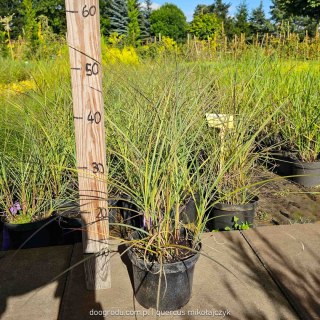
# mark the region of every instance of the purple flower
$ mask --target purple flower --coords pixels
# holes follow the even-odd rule
[[[17,201],[16,201],[13,206],[9,209],[11,213],[11,214],[15,215],[17,214],[20,209],[21,211],[21,206],[19,202]]]

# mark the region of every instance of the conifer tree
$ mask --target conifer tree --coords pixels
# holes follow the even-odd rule
[[[275,23],[276,29],[277,34],[282,33],[288,32],[288,30],[300,34],[301,37],[304,37],[307,30],[309,35],[314,36],[317,28],[317,20],[307,15],[303,16],[301,15],[293,14],[284,10],[283,6],[281,6],[281,0],[272,0],[272,4],[270,8],[271,10],[271,15],[272,19]]]
[[[249,34],[249,24],[248,19],[249,17],[247,4],[245,2],[241,2],[237,9],[235,16],[234,25],[234,31],[237,35],[241,35],[239,34],[243,33],[247,35]]]
[[[225,22],[227,20],[229,9],[231,5],[230,3],[225,3],[221,0],[217,0],[210,6],[209,7],[209,12],[213,13],[220,19]]]
[[[266,18],[265,13],[263,9],[263,3],[261,0],[260,3],[259,7],[258,7],[252,11],[252,14],[250,18],[250,28],[253,34],[257,34],[257,33],[261,34],[270,32],[274,29],[270,21]]]
[[[127,34],[128,40],[131,45],[135,45],[139,39],[141,34],[140,23],[140,10],[139,4],[137,0],[128,0],[128,7],[127,5],[128,11],[128,32]]]
[[[320,0],[276,0],[277,4],[280,9],[285,11],[287,15],[288,14],[291,14],[295,16],[306,16],[312,19],[315,19],[319,24],[320,20]]]
[[[100,16],[101,32],[104,36],[108,36],[110,33],[110,18],[109,13],[111,2],[110,0],[100,0],[99,5],[100,3]]]
[[[144,26],[142,34],[142,36],[149,37],[151,36],[151,32],[150,28],[151,26],[150,22],[150,18],[152,11],[152,1],[150,0],[145,0],[145,7],[142,13],[142,17],[141,19]]]
[[[195,9],[193,16],[194,19],[197,16],[204,14],[212,13],[212,6],[208,6],[203,4],[198,4]]]
[[[129,21],[128,14],[127,0],[114,0],[111,2],[110,13],[110,32],[112,33],[116,32],[120,35],[127,35],[128,31],[128,25]]]

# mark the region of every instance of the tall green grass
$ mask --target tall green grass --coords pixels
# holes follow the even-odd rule
[[[104,82],[107,154],[109,165],[109,194],[117,199],[120,192],[129,194],[148,219],[160,208],[168,215],[178,203],[182,206],[188,195],[202,194],[199,216],[204,218],[205,209],[213,200],[245,202],[248,191],[246,185],[250,184],[252,169],[263,154],[260,148],[292,148],[301,152],[301,158],[308,158],[303,152],[311,152],[313,161],[319,152],[317,139],[318,135],[317,115],[319,96],[319,66],[312,62],[284,61],[276,55],[266,56],[261,49],[247,51],[239,57],[220,56],[217,60],[190,63],[172,55],[163,59],[141,61],[139,65],[104,65]],[[34,87],[24,92],[11,92],[0,96],[0,110],[2,117],[0,124],[0,157],[8,157],[18,165],[21,160],[38,168],[45,168],[47,179],[53,198],[68,198],[77,186],[76,172],[70,168],[75,168],[75,148],[69,66],[67,54],[49,61],[29,64],[9,61],[1,65],[1,74],[8,73],[11,78],[1,80],[5,85],[27,79],[34,82]],[[205,116],[207,112],[233,114],[236,122],[235,130],[228,131],[223,147],[218,132],[207,127]],[[164,189],[171,190],[170,199],[164,204]],[[11,204],[3,202],[1,209],[5,211]],[[42,161],[32,161],[33,155]]]
[[[75,167],[73,120],[71,104],[70,82],[68,75],[67,62],[63,61],[52,61],[51,65],[39,63],[34,71],[26,70],[29,79],[34,82],[34,87],[30,90],[23,92],[12,92],[0,97],[0,110],[2,117],[0,124],[0,133],[1,137],[0,152],[2,171],[0,197],[1,210],[8,220],[12,222],[23,221],[30,222],[49,215],[57,208],[57,204],[65,201],[73,194],[76,183],[76,175],[70,169]],[[10,215],[9,210],[15,202],[19,202],[22,209],[20,217]],[[3,182],[9,180],[9,185]],[[18,81],[18,77],[12,81]]]

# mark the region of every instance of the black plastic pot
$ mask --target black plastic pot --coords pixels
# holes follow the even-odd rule
[[[160,263],[149,263],[146,265],[144,260],[138,257],[135,252],[129,249],[128,254],[129,258],[132,264],[134,288],[134,293],[139,304],[145,308],[153,308],[162,311],[167,311],[178,310],[187,304],[191,297],[195,264],[198,259],[200,254],[198,253],[182,261],[173,263],[165,264],[161,267]],[[157,309],[157,304],[158,290],[160,277],[161,277],[159,304]]]
[[[123,219],[125,224],[133,226],[137,228],[143,228],[143,216],[138,214],[138,207],[134,205],[131,201],[130,197],[122,195],[123,200],[121,200],[118,204],[120,208],[120,213]],[[199,203],[200,199],[199,194],[195,193],[194,198],[190,197],[186,202],[184,207],[180,215],[180,219],[184,224],[191,223],[195,222],[197,218],[198,213],[196,207],[196,202]]]
[[[286,151],[281,151],[270,155],[272,158],[269,163],[268,165],[271,170],[275,173],[281,176],[289,176],[293,174],[293,161],[294,161],[292,157],[294,154]]]
[[[2,220],[0,220],[0,250],[8,250],[10,245],[9,236],[6,229],[4,227]]]
[[[4,221],[4,226],[5,232],[9,239],[9,246],[6,247],[9,249],[17,249],[21,247],[22,249],[31,248],[44,247],[54,245],[56,244],[56,237],[52,233],[52,225],[54,218],[50,217],[39,221],[23,224],[12,224]]]
[[[320,184],[320,161],[314,162],[308,162],[294,161],[293,165],[292,166],[293,170],[292,171],[292,175],[297,175],[296,177],[292,177],[291,180],[305,187],[312,187],[319,186]]]
[[[200,198],[199,194],[197,192],[194,196],[194,198],[192,197],[189,198],[186,202],[185,206],[180,215],[180,219],[184,224],[196,222],[198,214],[197,209],[197,204],[199,204]]]
[[[238,205],[228,204],[219,203],[215,205],[211,211],[210,216],[210,229],[215,230],[223,231],[228,230],[235,230],[234,226],[235,224],[235,217],[239,218],[238,219],[237,224],[241,226],[243,223],[247,223],[251,226],[253,223],[256,210],[256,207],[258,199],[256,198],[251,202],[247,204]]]
[[[123,223],[137,228],[141,228],[143,225],[143,220],[142,216],[137,213],[138,209],[132,202],[132,200],[130,196],[123,194],[121,195],[122,199],[123,200],[119,200],[120,213],[123,219]]]
[[[80,242],[82,242],[82,222],[81,217],[71,217],[65,216],[61,215],[63,216],[58,217],[57,221],[59,226],[62,231],[62,244],[67,245],[71,245]]]

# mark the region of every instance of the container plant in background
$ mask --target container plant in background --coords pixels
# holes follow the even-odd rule
[[[4,138],[0,145],[0,152],[3,163],[1,180],[9,183],[2,183],[0,193],[6,195],[1,206],[1,212],[7,223],[12,222],[16,231],[18,225],[31,228],[36,221],[42,221],[51,216],[47,226],[43,227],[48,232],[47,240],[41,245],[50,244],[62,244],[67,242],[62,235],[62,224],[59,214],[70,212],[70,208],[65,208],[65,204],[75,199],[75,190],[77,190],[77,178],[75,170],[69,170],[75,167],[73,122],[72,107],[70,109],[69,92],[64,85],[64,69],[60,67],[56,69],[58,80],[48,75],[48,71],[39,64],[38,73],[33,76],[41,95],[36,91],[32,91],[25,95],[16,95],[4,100],[0,107],[4,116],[4,120],[0,125],[0,133]],[[36,239],[42,232],[37,226],[38,231],[23,247],[34,246],[39,246]],[[21,208],[13,217],[8,210],[15,202],[19,203]],[[68,227],[68,235],[73,235],[73,226]],[[56,80],[60,83],[59,90],[56,90],[56,83],[52,84]],[[18,233],[22,237],[22,233]]]
[[[303,87],[299,88],[301,91],[293,93],[290,98],[288,107],[286,111],[282,113],[283,123],[281,127],[281,132],[284,140],[290,148],[289,153],[292,163],[292,180],[306,187],[314,187],[320,185],[320,129],[319,120],[320,122],[319,93],[320,85],[318,77],[309,73],[303,76]],[[315,85],[319,90],[312,90]]]
[[[207,136],[207,148],[217,155],[211,159],[209,158],[205,166],[209,176],[215,177],[215,194],[212,201],[209,227],[213,230],[222,230],[242,229],[242,227],[253,226],[254,216],[258,198],[250,186],[254,185],[256,170],[259,158],[262,156],[263,151],[257,152],[257,145],[262,142],[256,140],[262,130],[271,119],[272,115],[269,115],[264,121],[257,126],[257,119],[263,115],[263,108],[256,105],[255,108],[242,110],[235,116],[224,116],[220,114],[216,114],[215,122],[219,121],[219,126],[214,126],[210,128],[211,134]],[[209,125],[213,123],[211,118],[207,116]]]
[[[289,176],[296,175],[293,180],[302,184],[305,176],[306,180],[311,176],[306,173],[307,168],[302,168],[302,163],[307,162],[314,163],[319,151],[317,139],[318,104],[319,96],[319,70],[311,63],[306,64],[295,61],[284,63],[275,59],[267,69],[261,84],[268,88],[268,91],[272,91],[272,95],[265,99],[272,103],[266,110],[266,114],[275,110],[279,105],[283,105],[282,109],[272,120],[261,133],[263,135],[268,135],[268,139],[264,141],[264,147],[268,147],[270,152],[268,153],[267,164],[270,169],[281,176]],[[270,82],[271,75],[274,79]],[[297,162],[297,166],[292,164]],[[303,66],[303,72],[300,71]]]
[[[65,199],[67,192],[68,183],[66,182],[60,184],[58,189],[54,188],[52,170],[46,160],[40,153],[35,152],[35,149],[29,149],[31,154],[27,155],[23,147],[20,148],[21,153],[15,157],[2,153],[0,161],[1,165],[0,178],[0,201],[1,213],[6,233],[9,235],[11,248],[25,248],[46,246],[55,244],[59,236],[57,228],[54,228],[54,219],[53,215]]]
[[[55,235],[52,234],[52,230],[53,214],[60,204],[59,195],[54,196],[53,191],[49,182],[50,177],[47,173],[47,169],[42,164],[34,155],[24,158],[17,159],[2,155],[0,160],[1,164],[0,181],[0,203],[2,219],[4,220],[4,226],[5,234],[9,236],[10,244],[6,243],[4,247],[14,249],[47,246],[54,244]]]

